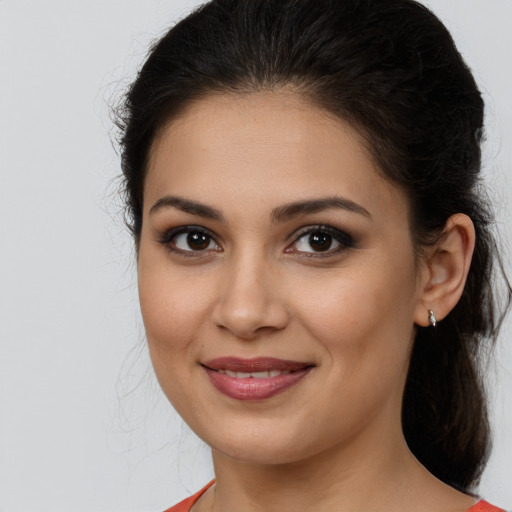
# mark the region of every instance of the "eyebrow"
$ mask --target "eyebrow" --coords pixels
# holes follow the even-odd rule
[[[212,207],[193,201],[175,196],[164,196],[155,202],[151,208],[149,213],[152,214],[162,209],[171,207],[193,215],[217,221],[222,221],[223,217],[220,211]]]
[[[371,219],[371,214],[362,206],[346,198],[335,196],[292,202],[276,208],[271,211],[271,220],[276,223],[281,223],[289,220],[297,216],[316,213],[329,209],[340,209],[360,214]],[[220,211],[210,206],[180,197],[174,196],[164,196],[155,202],[150,210],[150,214],[165,208],[174,208],[196,216],[217,221],[223,221],[223,216]]]
[[[372,218],[370,213],[362,206],[346,198],[335,196],[294,202],[275,208],[272,212],[271,217],[274,222],[284,222],[300,215],[317,213],[329,209],[340,209],[360,214],[370,219]]]

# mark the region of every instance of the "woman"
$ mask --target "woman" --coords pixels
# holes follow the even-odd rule
[[[130,225],[137,247],[140,302],[152,361],[163,391],[191,428],[211,447],[216,479],[197,494],[169,511],[287,511],[499,511],[473,494],[487,457],[489,441],[485,396],[478,368],[479,357],[495,337],[506,308],[499,310],[494,295],[497,251],[490,231],[491,213],[478,193],[483,115],[483,104],[474,80],[441,22],[428,9],[410,0],[212,0],[179,23],[155,45],[128,94],[123,115],[122,160]]]

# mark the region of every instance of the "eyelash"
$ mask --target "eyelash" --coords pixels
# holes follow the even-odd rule
[[[190,226],[184,226],[167,231],[158,241],[170,251],[186,257],[194,257],[203,256],[208,250],[185,250],[178,248],[173,245],[173,240],[177,237],[182,234],[200,233],[208,237],[211,243],[212,241],[218,246],[215,241],[215,238],[211,232],[199,226]]]
[[[298,252],[302,257],[311,258],[316,258],[329,257],[340,253],[347,249],[355,248],[355,241],[350,235],[338,229],[324,225],[316,225],[307,227],[299,231],[295,237],[291,245],[286,248],[285,252],[289,253]],[[327,234],[340,245],[334,249],[327,249],[325,252],[321,251],[295,251],[289,248],[294,246],[303,238],[315,234]]]
[[[307,226],[299,231],[290,245],[286,247],[285,253],[297,253],[306,258],[319,258],[332,256],[341,252],[355,247],[354,239],[346,233],[330,226],[323,225]],[[181,249],[176,247],[173,242],[179,235],[186,234],[197,233],[205,235],[209,240],[208,246],[213,242],[219,248],[214,236],[210,231],[198,226],[191,226],[184,226],[167,231],[158,241],[170,251],[185,257],[199,257],[209,253],[211,249],[196,250],[192,249],[188,250]],[[292,249],[303,237],[315,235],[313,234],[326,234],[340,245],[334,249],[329,248],[324,251],[297,251]]]

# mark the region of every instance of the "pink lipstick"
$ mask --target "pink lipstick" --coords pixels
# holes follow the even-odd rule
[[[313,367],[311,363],[300,362],[273,358],[266,358],[244,359],[233,357],[222,357],[202,363],[212,383],[217,390],[232,398],[240,400],[261,400],[269,398],[290,388],[306,376]]]

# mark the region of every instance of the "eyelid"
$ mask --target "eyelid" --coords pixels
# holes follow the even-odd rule
[[[169,251],[186,256],[198,256],[207,254],[213,251],[207,249],[199,251],[200,250],[185,250],[172,246],[171,241],[179,235],[194,232],[202,233],[211,238],[211,239],[220,250],[215,252],[223,251],[220,245],[217,241],[217,237],[209,230],[203,227],[195,225],[185,225],[169,229],[159,236],[157,241],[162,245],[166,247]]]
[[[292,243],[288,245],[285,251],[289,253],[296,252],[302,254],[306,254],[310,257],[325,257],[330,256],[351,248],[355,247],[355,242],[353,237],[347,233],[337,228],[326,225],[313,225],[301,228],[290,236],[289,238],[293,237]],[[332,250],[328,250],[324,252],[316,252],[292,251],[290,248],[298,242],[302,237],[319,232],[330,234],[341,246]]]
[[[328,257],[355,246],[355,242],[352,236],[340,229],[327,225],[318,224],[303,227],[291,234],[288,239],[293,237],[293,241],[285,248],[285,253],[297,253],[311,257]],[[182,225],[168,230],[158,237],[158,242],[164,246],[170,251],[185,256],[198,256],[205,255],[212,252],[222,252],[223,249],[217,240],[217,236],[208,229],[197,225]],[[324,252],[306,251],[299,251],[293,250],[293,246],[302,238],[313,233],[319,232],[326,233],[333,237],[340,245],[334,249],[329,249]],[[194,231],[205,234],[211,239],[218,249],[190,250],[181,249],[172,245],[172,240],[181,234],[189,233]]]

